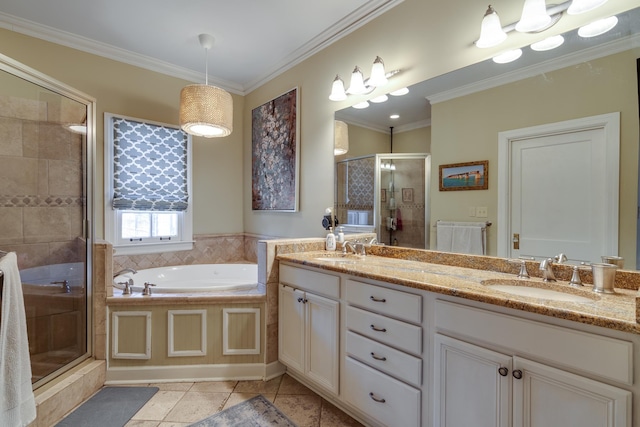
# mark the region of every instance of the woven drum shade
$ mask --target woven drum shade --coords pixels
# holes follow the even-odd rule
[[[209,138],[214,137],[223,137],[231,134],[233,126],[233,101],[231,95],[223,89],[214,86],[203,84],[194,84],[183,87],[180,96],[180,109],[179,116],[181,128],[186,132],[192,135],[205,137]]]
[[[348,126],[345,122],[335,120],[334,155],[339,155],[346,154],[349,149]]]

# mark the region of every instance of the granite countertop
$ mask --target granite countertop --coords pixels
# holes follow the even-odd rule
[[[390,283],[407,287],[486,303],[588,324],[631,333],[640,334],[640,324],[635,320],[638,290],[616,288],[614,294],[602,294],[593,292],[591,284],[580,288],[570,287],[566,281],[544,283],[540,278],[518,279],[514,274],[448,265],[436,264],[420,261],[369,255],[362,257],[351,255],[344,257],[337,252],[319,251],[312,251],[277,255],[278,260]],[[526,286],[543,288],[580,295],[589,298],[588,302],[559,301],[511,294],[496,290],[482,284],[486,280],[514,282]],[[331,261],[331,257],[344,260],[349,258],[349,262]]]

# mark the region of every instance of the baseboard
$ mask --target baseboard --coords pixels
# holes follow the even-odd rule
[[[106,374],[106,384],[110,385],[121,384],[130,384],[156,382],[192,382],[238,380],[264,380],[267,376],[267,371],[275,376],[278,368],[259,363],[253,364],[233,364],[199,365],[163,366],[141,367],[108,367]]]
[[[265,365],[265,372],[264,376],[265,380],[269,380],[281,375],[286,372],[286,366],[279,362],[280,361],[276,361],[269,364]]]

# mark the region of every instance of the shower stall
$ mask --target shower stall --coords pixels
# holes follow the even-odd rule
[[[92,236],[90,223],[91,219],[95,100],[20,63],[0,54],[0,251],[16,253],[24,297],[33,387],[37,388],[89,357],[91,353],[90,296],[91,258]]]

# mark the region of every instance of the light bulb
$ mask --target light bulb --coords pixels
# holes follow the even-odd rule
[[[368,81],[369,86],[379,87],[384,85],[388,82],[385,71],[384,67],[384,63],[382,59],[378,55],[374,61],[371,72],[371,76]]]
[[[545,29],[551,22],[551,18],[547,12],[546,7],[545,0],[525,0],[523,9],[520,21],[516,25],[515,29],[520,32],[536,32]]]
[[[347,97],[345,92],[344,83],[340,77],[337,74],[332,85],[332,90],[329,99],[333,101],[341,101],[346,99]]]
[[[478,48],[487,48],[496,46],[504,41],[507,37],[507,35],[502,28],[499,17],[490,4],[483,18],[481,25],[480,37],[475,43]]]

